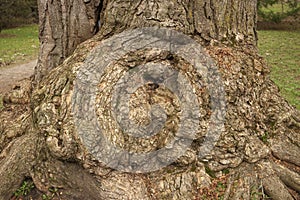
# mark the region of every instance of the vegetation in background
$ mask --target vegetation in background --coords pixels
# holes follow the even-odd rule
[[[12,63],[20,62],[36,58],[38,51],[39,42],[38,39],[38,26],[36,25],[29,25],[31,26],[27,26],[11,29],[3,30],[0,34],[0,67],[5,66]]]
[[[278,23],[282,21],[284,19],[289,16],[293,16],[296,17],[300,12],[300,4],[298,0],[258,0],[258,13],[260,17],[267,21],[270,21]]]
[[[266,30],[258,32],[259,40],[258,45],[260,53],[267,61],[271,68],[271,79],[279,86],[281,93],[292,105],[297,107],[300,111],[300,26],[297,30],[293,31],[284,31]]]
[[[299,24],[300,16],[300,0],[258,0],[258,11],[260,16],[265,22],[267,21],[276,22],[276,24],[270,26],[267,22],[258,28],[263,29],[258,32],[259,39],[258,46],[260,53],[266,59],[268,64],[271,68],[271,79],[279,86],[281,93],[289,102],[291,104],[300,110],[300,28]],[[290,17],[284,21],[286,22],[280,22],[289,15]]]
[[[26,24],[30,24],[38,21],[38,14],[37,1],[35,0],[0,0],[0,32],[4,29],[11,28]]]

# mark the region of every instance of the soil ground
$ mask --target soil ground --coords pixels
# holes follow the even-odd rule
[[[5,93],[12,89],[15,83],[25,78],[29,78],[34,72],[34,68],[37,62],[37,60],[34,60],[27,63],[19,65],[14,65],[2,68],[0,68],[0,95]]]

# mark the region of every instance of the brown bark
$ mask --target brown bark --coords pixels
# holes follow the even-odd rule
[[[256,45],[256,1],[233,0],[227,1],[208,0],[184,1],[107,0],[102,2],[66,1],[40,1],[40,24],[41,50],[35,80],[39,82],[32,91],[30,107],[14,92],[8,95],[6,108],[1,112],[0,141],[0,176],[0,199],[7,199],[19,185],[25,177],[30,177],[38,190],[51,196],[50,188],[55,188],[58,192],[53,193],[56,199],[196,199],[223,197],[227,199],[257,199],[266,197],[266,193],[274,199],[293,199],[299,197],[290,190],[299,191],[299,164],[297,160],[300,142],[299,138],[300,122],[299,112],[289,105],[278,93],[278,89],[268,77],[269,70],[262,58],[258,56]],[[223,81],[226,100],[226,115],[225,128],[211,153],[203,158],[198,157],[205,132],[210,119],[210,94],[206,88],[198,85],[204,81],[201,75],[196,73],[191,63],[178,56],[162,50],[141,49],[127,54],[114,62],[99,79],[99,88],[105,86],[92,107],[98,107],[98,120],[104,130],[107,126],[106,136],[113,138],[118,145],[137,152],[149,150],[132,142],[142,142],[117,133],[110,115],[100,109],[108,110],[106,99],[112,98],[109,92],[116,82],[117,77],[122,75],[122,71],[149,62],[163,63],[188,74],[194,88],[203,118],[200,123],[204,130],[198,131],[190,147],[178,160],[159,170],[147,173],[125,173],[108,167],[91,153],[92,149],[84,143],[77,128],[72,103],[77,89],[84,91],[91,88],[77,86],[76,81],[81,78],[80,70],[85,67],[88,69],[93,61],[99,64],[106,60],[97,60],[97,56],[107,53],[96,51],[101,42],[127,30],[136,28],[153,26],[170,28],[188,35],[203,47],[215,61]],[[176,97],[164,88],[157,88],[153,85],[146,85],[135,93],[137,100],[131,100],[147,111],[153,103],[160,103],[168,109],[177,110]],[[24,115],[19,117],[11,116],[8,120],[6,115],[11,107],[20,108],[24,104],[29,110],[17,110]],[[118,38],[115,43],[124,49],[135,40],[135,34],[130,38]],[[177,112],[169,112],[170,122],[176,122],[174,126],[170,123],[165,126],[168,130],[177,131]],[[160,148],[169,137],[164,135],[151,143]],[[134,119],[142,123],[147,119],[141,113]],[[88,40],[95,32],[95,26],[99,23],[101,27],[95,36]],[[95,53],[90,56],[90,63],[85,61],[91,51]],[[84,100],[79,98],[79,104],[84,105]],[[267,135],[271,137],[266,142],[263,138]],[[285,165],[277,160],[287,161]],[[109,55],[114,58],[119,55]],[[173,103],[166,103],[171,99]]]
[[[78,0],[72,1],[55,1],[39,0],[40,38],[40,52],[35,74],[35,80],[39,82],[46,73],[50,70],[62,63],[75,49],[77,45],[94,35],[98,31],[101,25],[101,35],[106,36],[121,32],[126,29],[139,27],[156,26],[174,28],[190,35],[199,35],[204,41],[208,42],[212,40],[222,41],[223,40],[233,43],[243,40],[253,44],[256,43],[256,1],[216,1],[212,0],[200,1],[174,1],[166,3],[162,1],[143,1],[139,0],[131,1],[106,1],[102,0],[82,1]]]
[[[147,1],[138,0],[134,1],[108,1],[104,16],[100,19],[102,24],[101,31],[101,35],[107,35],[117,33],[130,28],[153,26],[166,27],[173,28],[181,31],[186,34],[193,35],[198,35],[205,41],[217,40],[218,41],[227,41],[230,43],[234,43],[243,40],[252,44],[256,44],[256,1],[219,1],[213,0],[179,1],[171,1],[167,2],[161,1]]]
[[[41,0],[38,2],[40,31],[39,29],[40,49],[38,63],[35,69],[35,80],[38,81],[51,70],[63,62],[66,58],[72,54],[78,44],[92,37],[99,29],[98,19],[101,11],[101,0],[63,0],[59,1]]]

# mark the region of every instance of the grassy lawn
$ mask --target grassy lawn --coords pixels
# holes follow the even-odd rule
[[[18,27],[18,28],[3,30],[0,34],[0,67],[15,63],[19,63],[27,61],[33,59],[37,57],[38,49],[38,25],[29,25],[31,26]]]
[[[300,111],[300,27],[298,30],[292,31],[281,31],[269,30],[259,31],[258,34],[259,40],[258,45],[260,53],[267,61],[271,68],[271,78],[279,87],[283,96],[293,105],[297,107]]]

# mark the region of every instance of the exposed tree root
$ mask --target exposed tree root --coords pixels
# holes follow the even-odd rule
[[[36,147],[38,143],[38,139],[35,134],[29,133],[15,139],[1,152],[0,157],[0,175],[1,179],[0,184],[0,199],[9,199],[17,188],[21,183],[25,177],[29,177],[31,168],[35,165],[36,159],[35,161],[37,151]]]
[[[284,184],[291,188],[300,193],[300,175],[294,172],[283,166],[278,164],[272,163],[273,170],[274,170]]]
[[[295,164],[295,165],[300,166],[300,161],[299,156],[300,148],[298,143],[298,145],[294,144],[286,137],[280,137],[280,138],[272,140],[271,142],[271,146],[272,154],[277,158],[284,161]]]
[[[51,159],[39,163],[35,165],[31,172],[31,176],[36,187],[41,191],[49,196],[52,196],[53,191],[57,191],[55,196],[64,199],[85,199],[98,200],[105,199],[102,192],[100,188],[101,184],[100,182],[96,181],[96,179],[79,165],[75,163],[64,162],[49,158]]]

